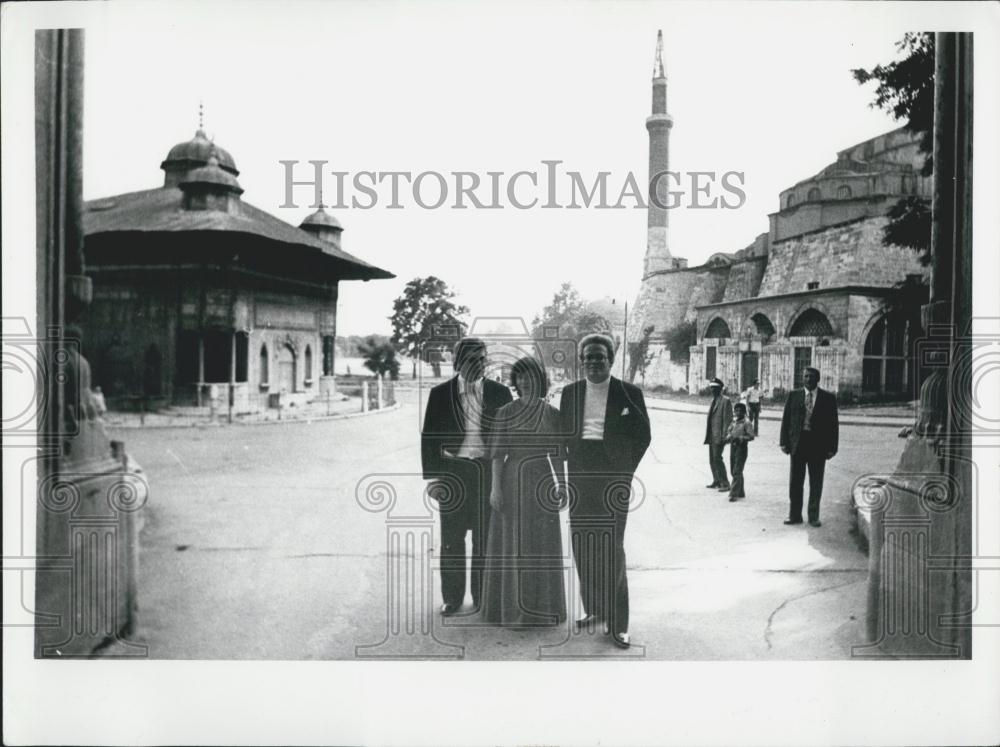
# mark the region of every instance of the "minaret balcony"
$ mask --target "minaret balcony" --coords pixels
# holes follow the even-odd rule
[[[671,128],[673,125],[673,119],[671,115],[667,113],[655,113],[646,118],[646,125],[647,129],[651,129],[661,127]]]

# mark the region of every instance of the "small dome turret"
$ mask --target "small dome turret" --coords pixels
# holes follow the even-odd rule
[[[221,168],[219,160],[213,149],[209,156],[206,165],[192,170],[178,182],[178,186],[184,192],[183,207],[189,210],[217,210],[229,212],[243,190],[235,176]]]
[[[344,229],[336,217],[328,213],[321,207],[317,211],[306,217],[300,224],[300,228],[333,245],[337,248],[341,248],[341,234]]]

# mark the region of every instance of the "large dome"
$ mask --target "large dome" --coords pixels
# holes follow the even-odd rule
[[[209,157],[213,152],[218,160],[219,167],[235,176],[240,174],[230,153],[212,142],[205,134],[203,130],[198,129],[191,140],[177,144],[171,148],[166,158],[161,164],[161,168],[166,172],[182,171],[207,165]]]

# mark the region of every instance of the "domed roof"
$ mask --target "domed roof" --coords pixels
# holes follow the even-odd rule
[[[214,144],[206,135],[203,130],[199,128],[191,140],[177,144],[171,148],[166,158],[161,164],[161,168],[166,170],[173,165],[188,166],[193,163],[207,164],[209,157],[214,149],[220,167],[235,176],[239,174],[233,157],[224,149]]]
[[[220,162],[217,156],[217,149],[211,151],[208,157],[207,164],[192,171],[178,183],[183,187],[198,184],[214,185],[239,195],[244,191],[239,184],[235,176],[223,170],[220,166]]]
[[[321,206],[318,210],[305,218],[300,225],[300,228],[307,229],[310,227],[322,227],[343,230],[342,226],[335,216],[325,212]]]

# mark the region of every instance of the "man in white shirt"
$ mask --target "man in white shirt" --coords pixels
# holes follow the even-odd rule
[[[486,343],[476,338],[464,338],[457,343],[454,354],[456,376],[432,388],[428,396],[421,441],[423,477],[431,481],[427,493],[438,503],[441,520],[441,581],[443,604],[442,615],[454,615],[463,605],[466,592],[466,535],[471,531],[471,576],[469,580],[474,610],[480,606],[482,578],[491,509],[488,502],[491,480],[491,466],[487,451],[490,431],[494,427],[496,410],[513,400],[510,391],[504,384],[484,378],[487,356]]]
[[[649,420],[641,390],[610,375],[615,353],[613,341],[605,335],[586,335],[579,344],[586,379],[571,383],[563,389],[560,401],[561,429],[566,436],[569,465],[575,496],[570,505],[570,517],[574,552],[585,616],[576,622],[578,628],[603,621],[618,646],[629,647],[629,600],[623,539],[628,513],[632,477],[651,440]]]
[[[759,387],[759,381],[755,380],[749,388],[744,392],[742,396],[748,408],[748,420],[752,423],[755,436],[759,435],[759,415],[761,407],[761,391]]]

